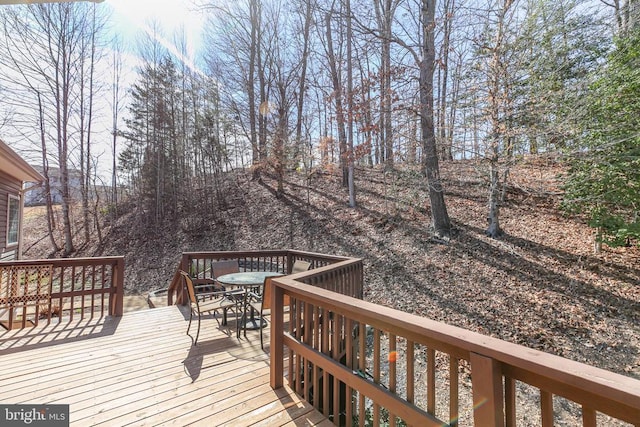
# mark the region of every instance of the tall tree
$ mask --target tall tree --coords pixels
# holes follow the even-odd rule
[[[253,179],[259,179],[262,166],[267,157],[267,136],[268,116],[271,109],[268,97],[269,76],[265,64],[268,59],[269,44],[262,0],[245,0],[221,5],[215,2],[209,2],[202,8],[210,12],[209,25],[206,34],[208,47],[204,54],[209,70],[209,75],[220,82],[221,94],[221,101],[234,115],[240,130],[250,146],[251,153],[250,160],[253,170]]]
[[[303,36],[302,49],[298,87],[298,92],[297,105],[295,143],[296,145],[294,158],[298,160],[299,154],[302,150],[302,130],[304,110],[308,86],[307,77],[307,72],[309,61],[311,39],[311,32],[313,13],[314,1],[310,0],[302,1],[304,9],[302,21],[302,32]]]
[[[496,13],[496,24],[492,43],[487,47],[490,53],[487,74],[488,80],[487,84],[488,90],[488,116],[490,125],[489,144],[487,156],[489,161],[489,177],[488,226],[486,232],[488,236],[496,238],[502,235],[499,219],[499,209],[501,201],[501,191],[508,170],[501,171],[500,162],[503,150],[509,152],[508,140],[510,136],[506,118],[509,114],[508,107],[510,97],[507,80],[507,69],[505,61],[506,42],[505,38],[506,24],[508,17],[509,9],[513,6],[514,0],[501,0]]]
[[[423,170],[427,180],[432,217],[432,225],[434,233],[437,237],[447,240],[450,238],[451,226],[449,217],[444,198],[444,192],[440,175],[434,125],[434,103],[433,90],[434,86],[435,48],[434,36],[435,26],[435,0],[421,0],[421,24],[422,34],[421,57],[418,62],[420,72],[419,76],[420,112],[423,158]]]
[[[354,103],[353,82],[353,42],[352,19],[351,0],[346,0],[345,8],[346,18],[346,41],[347,47],[346,51],[347,61],[347,101],[349,113],[347,127],[347,167],[348,179],[349,207],[356,208],[356,198],[355,179],[354,175],[355,171],[354,133],[353,124]]]
[[[453,18],[455,14],[455,0],[445,0],[443,6],[443,28],[442,40],[438,64],[438,78],[439,86],[437,102],[437,125],[438,145],[442,160],[453,160],[452,136],[447,133],[448,128],[447,123],[447,113],[450,69],[449,68],[449,60],[451,53],[451,40],[453,29]]]
[[[112,138],[111,145],[112,164],[111,167],[111,196],[110,201],[115,211],[115,216],[117,217],[118,196],[117,165],[117,141],[119,130],[119,123],[121,111],[123,107],[123,93],[121,89],[122,69],[122,43],[117,39],[115,39],[112,46],[111,69],[111,97],[110,101],[111,119],[111,134]]]
[[[392,169],[394,164],[393,133],[392,112],[392,100],[391,77],[392,73],[391,60],[391,47],[393,34],[392,29],[396,11],[400,2],[399,0],[374,0],[375,9],[381,46],[381,51],[379,72],[380,84],[380,106],[379,125],[380,139],[383,146],[381,152],[384,156],[385,166],[388,169]]]
[[[329,64],[330,73],[333,90],[332,97],[335,104],[339,151],[339,158],[340,168],[342,172],[342,185],[348,186],[347,148],[347,135],[345,127],[346,123],[344,103],[344,90],[342,78],[342,70],[339,60],[342,58],[340,52],[336,52],[337,48],[341,50],[342,46],[335,46],[334,41],[333,23],[335,12],[332,4],[331,8],[325,13],[326,39],[326,51]]]
[[[100,26],[104,24],[99,21],[96,12],[96,7],[94,4],[86,24],[90,36],[80,41],[82,54],[81,59],[78,63],[81,85],[80,90],[79,113],[79,127],[81,191],[85,242],[90,242],[92,225],[90,220],[96,216],[90,216],[90,211],[96,212],[95,206],[90,206],[90,194],[95,174],[93,166],[94,162],[92,155],[92,127],[94,120],[94,102],[96,89],[95,78],[95,70],[99,54],[96,37]],[[100,222],[95,222],[97,233],[101,242]]]
[[[72,197],[70,179],[74,165],[91,163],[90,152],[78,153],[78,147],[87,147],[84,138],[78,141],[78,135],[86,135],[84,124],[89,124],[92,120],[83,120],[84,89],[90,86],[91,73],[85,74],[83,64],[90,63],[95,50],[86,47],[92,46],[101,27],[92,21],[94,5],[75,3],[31,5],[27,7],[3,8],[1,12],[5,36],[5,51],[2,56],[10,65],[1,78],[23,88],[16,93],[15,102],[27,111],[32,111],[32,106],[38,104],[41,108],[33,122],[41,122],[40,131],[48,133],[47,140],[55,141],[55,147],[47,152],[54,155],[59,172],[62,201],[62,217],[64,240],[64,255],[68,255],[75,251],[71,220]],[[78,129],[77,122],[83,122]],[[85,176],[79,178],[84,181]]]

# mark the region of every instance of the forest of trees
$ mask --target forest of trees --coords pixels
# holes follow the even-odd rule
[[[278,178],[277,196],[284,194],[284,175],[289,171],[335,170],[341,174],[351,208],[358,205],[354,177],[358,168],[379,166],[388,171],[407,165],[419,165],[428,186],[433,235],[448,240],[451,227],[439,171],[440,161],[476,159],[487,181],[487,236],[500,237],[499,209],[511,166],[526,154],[558,153],[570,163],[564,205],[568,211],[586,213],[600,240],[614,245],[640,241],[640,1],[632,0],[243,0],[223,2],[203,0],[193,5],[208,17],[202,49],[195,63],[185,59],[189,50],[184,34],[165,35],[157,23],[151,23],[135,47],[139,61],[133,86],[123,87],[124,47],[113,38],[107,4],[74,3],[2,7],[0,11],[0,133],[16,134],[38,147],[46,176],[48,165],[59,167],[63,177],[65,242],[51,242],[69,255],[75,249],[68,218],[72,203],[64,177],[71,168],[82,172],[82,211],[86,233],[95,226],[99,200],[90,198],[90,187],[100,184],[95,145],[108,143],[113,154],[110,205],[115,210],[120,187],[137,200],[136,207],[145,226],[154,227],[174,219],[188,207],[199,206],[212,213],[226,201],[219,184],[225,171],[250,165],[255,180],[266,172]],[[109,139],[97,138],[96,121],[110,122]],[[172,39],[176,49],[169,49],[159,40]]]

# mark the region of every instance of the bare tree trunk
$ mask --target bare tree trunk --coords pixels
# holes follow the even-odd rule
[[[407,156],[407,162],[412,165],[416,164],[417,160],[417,148],[418,134],[417,117],[412,113],[408,113],[412,115],[409,118],[409,136],[408,134],[409,142]]]
[[[440,62],[441,64],[439,71],[442,75],[438,99],[438,125],[439,143],[443,160],[453,160],[452,149],[452,141],[447,137],[446,114],[447,109],[448,81],[449,48],[451,33],[451,19],[455,5],[455,0],[445,0],[445,13],[442,45]]]
[[[429,196],[431,207],[433,231],[436,237],[446,240],[450,239],[451,226],[444,198],[444,193],[440,176],[437,151],[435,138],[434,121],[433,81],[435,61],[434,31],[435,27],[435,0],[422,0],[422,6],[421,15],[423,35],[422,56],[420,63],[420,105],[424,172],[429,190]]]
[[[303,27],[303,49],[301,61],[301,68],[298,89],[297,114],[296,123],[296,129],[295,150],[294,157],[297,161],[299,154],[303,149],[302,144],[302,129],[304,106],[305,97],[307,84],[306,77],[308,62],[310,38],[310,31],[312,20],[312,2],[308,0],[304,3],[306,3],[305,15]]]
[[[372,150],[374,136],[371,103],[371,86],[370,82],[364,83],[368,80],[364,77],[371,75],[369,68],[369,61],[366,62],[366,71],[360,59],[360,56],[356,56],[359,63],[361,90],[360,96],[362,97],[361,103],[362,117],[362,132],[364,136],[366,147],[366,161],[369,166],[373,166],[374,162]]]
[[[494,45],[492,51],[491,61],[489,65],[489,80],[488,84],[489,96],[489,117],[492,129],[490,135],[490,186],[489,193],[487,226],[486,235],[495,238],[503,234],[499,221],[500,194],[503,183],[500,178],[499,164],[501,155],[500,143],[503,138],[507,138],[504,124],[501,119],[501,111],[506,108],[508,95],[503,89],[504,79],[504,67],[502,56],[504,37],[504,19],[509,8],[513,4],[513,0],[504,0],[503,7],[499,10]]]
[[[280,100],[278,108],[278,120],[275,138],[275,143],[273,156],[274,160],[277,179],[277,186],[276,197],[279,198],[284,194],[284,186],[285,154],[284,150],[286,137],[287,134],[288,122],[286,100],[286,87],[281,75],[278,82],[278,88]]]
[[[270,112],[270,105],[268,99],[266,74],[265,66],[266,60],[263,56],[263,43],[262,36],[263,32],[262,25],[262,9],[260,0],[252,0],[251,4],[255,3],[256,35],[256,68],[258,76],[260,102],[258,118],[258,149],[260,158],[260,162],[265,162],[268,154],[267,149],[267,118]]]
[[[376,15],[381,36],[380,80],[380,125],[379,125],[381,145],[381,153],[384,157],[385,169],[389,170],[393,169],[394,159],[392,113],[391,68],[391,50],[392,28],[393,20],[398,3],[398,0],[378,0],[375,4]]]
[[[87,122],[85,163],[82,188],[83,188],[82,200],[84,225],[84,235],[86,244],[90,242],[91,227],[89,202],[92,170],[91,147],[91,137],[93,114],[94,77],[95,59],[96,46],[95,45],[95,4],[92,8],[93,14],[91,28],[92,28],[90,41],[89,76],[88,111]],[[80,84],[83,89],[85,82],[80,80]],[[80,121],[85,121],[82,117]],[[85,102],[81,100],[82,105]],[[84,71],[84,66],[81,67]]]
[[[39,122],[41,143],[43,167],[43,171],[45,191],[47,227],[49,237],[52,247],[54,253],[60,252],[60,248],[57,243],[55,238],[54,231],[56,227],[55,216],[53,210],[53,204],[51,194],[51,189],[49,177],[49,171],[47,153],[46,135],[45,128],[44,112],[40,94],[38,91],[37,95],[39,107]]]
[[[69,5],[59,5],[61,20],[58,24],[61,28],[57,40],[52,40],[53,33],[49,35],[49,44],[57,43],[57,49],[51,48],[56,57],[52,59],[57,66],[55,72],[55,89],[58,153],[62,200],[62,212],[64,239],[64,255],[68,256],[75,251],[72,234],[70,213],[72,200],[70,192],[69,181],[68,159],[69,149],[68,145],[69,141],[70,90],[71,80],[71,72],[70,43],[68,30],[70,15]]]
[[[120,81],[122,65],[120,53],[121,52],[119,43],[117,42],[113,49],[112,80],[112,148],[112,165],[111,188],[111,204],[113,205],[114,213],[114,217],[117,218],[118,214],[118,196],[117,173],[117,148],[118,126],[121,99],[120,98]]]
[[[348,128],[348,146],[347,157],[348,179],[349,205],[352,209],[356,207],[356,198],[354,176],[354,168],[355,158],[353,136],[353,113],[354,109],[353,96],[353,81],[352,36],[352,28],[351,5],[350,0],[346,0],[347,28],[346,27],[347,37],[347,96],[349,113]]]
[[[339,152],[340,156],[339,160],[342,172],[342,182],[344,186],[348,186],[348,171],[346,167],[346,148],[347,144],[346,139],[345,122],[343,106],[343,89],[340,74],[335,55],[332,36],[332,29],[331,25],[332,19],[332,11],[328,11],[325,16],[326,24],[327,47],[327,51],[334,92],[334,96],[336,108],[336,113],[338,132]]]
[[[260,175],[260,171],[258,165],[260,161],[260,152],[258,144],[258,123],[259,106],[256,102],[255,83],[255,75],[257,66],[258,36],[259,15],[258,3],[252,1],[250,4],[250,20],[251,30],[250,49],[248,69],[247,91],[248,97],[248,108],[250,132],[250,140],[252,151],[253,179],[259,179]]]

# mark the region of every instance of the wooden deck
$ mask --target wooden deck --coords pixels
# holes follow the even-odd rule
[[[71,425],[139,426],[172,425],[293,426],[334,425],[286,387],[273,391],[269,385],[269,356],[260,349],[259,332],[247,331],[247,339],[236,340],[234,328],[232,337],[213,319],[204,319],[197,348],[191,345],[191,339],[185,333],[189,318],[178,307],[173,306],[126,313],[123,317],[105,318],[11,331],[0,330],[0,401],[4,404],[69,404]]]

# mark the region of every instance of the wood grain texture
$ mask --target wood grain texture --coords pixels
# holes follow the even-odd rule
[[[188,314],[173,306],[127,313],[123,316],[77,320],[16,331],[0,332],[0,401],[7,403],[70,404],[71,426],[180,425],[326,425],[327,419],[286,386],[273,390],[270,386],[269,354],[261,350],[258,331],[239,340],[234,336],[228,337],[226,325],[221,327],[213,317],[204,319],[198,346],[194,347],[186,333]]]

